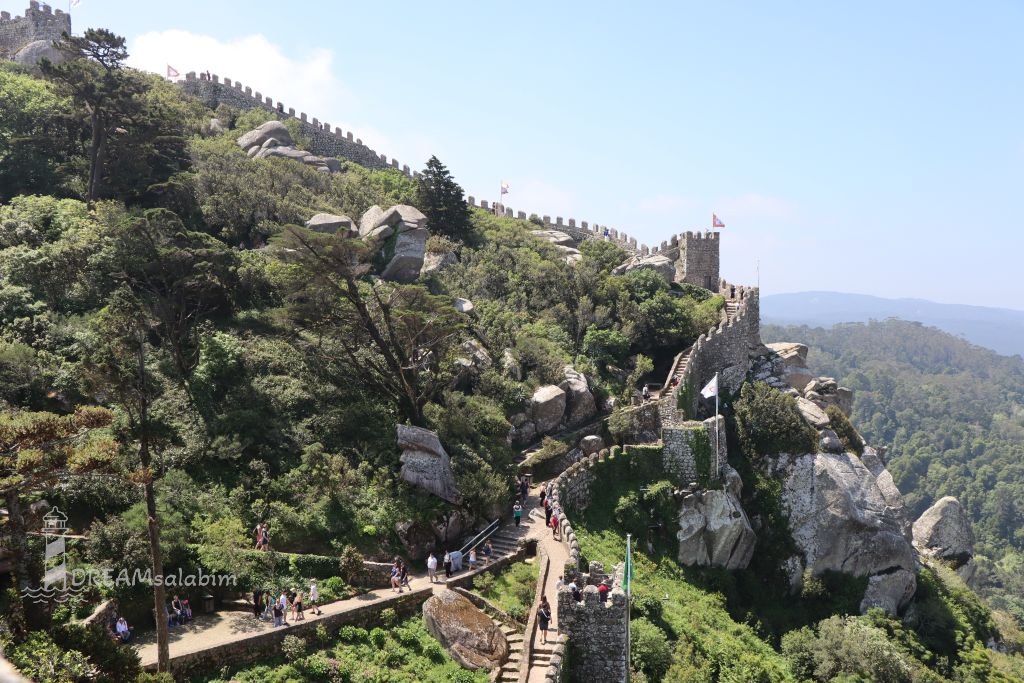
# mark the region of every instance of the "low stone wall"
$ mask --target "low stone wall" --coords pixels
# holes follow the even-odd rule
[[[539,564],[538,578],[536,584],[535,593],[525,630],[524,645],[518,679],[519,683],[526,683],[530,670],[533,651],[533,643],[537,628],[537,614],[539,609],[541,598],[545,593],[545,589],[550,569],[550,560],[542,546],[538,546],[539,550],[538,560]]]
[[[664,470],[672,482],[678,486],[685,486],[694,482],[706,488],[712,481],[720,478],[722,467],[727,464],[727,449],[724,418],[719,415],[717,427],[717,440],[715,434],[715,417],[702,421],[687,421],[676,425],[664,427],[662,431],[662,458]],[[703,449],[707,449],[707,468],[698,463],[698,455]],[[717,442],[717,459],[715,452],[716,440]]]
[[[183,680],[199,673],[219,670],[223,666],[237,666],[256,662],[278,653],[283,639],[286,635],[311,636],[321,624],[332,634],[344,625],[355,625],[367,627],[378,625],[380,612],[386,608],[394,609],[400,616],[414,613],[434,593],[430,586],[388,599],[382,599],[336,614],[326,615],[317,619],[298,623],[292,621],[289,627],[256,634],[251,637],[192,653],[175,656],[170,659],[171,670],[176,680]],[[146,666],[147,670],[154,671],[156,663]]]
[[[562,589],[558,595],[558,609],[559,631],[567,635],[573,664],[569,680],[581,683],[628,681],[628,661],[626,649],[626,634],[627,598],[622,586],[623,568],[620,564],[616,570],[612,586],[606,601],[602,603],[596,586],[589,585],[582,589],[582,600],[577,602],[569,589]]]
[[[558,634],[556,642],[552,652],[550,663],[545,676],[545,683],[561,683],[564,679],[567,667],[567,660],[568,638],[565,634]]]
[[[466,588],[472,585],[472,581],[474,577],[480,574],[493,572],[515,563],[525,560],[527,553],[527,548],[524,546],[519,548],[516,552],[498,559],[493,562],[483,565],[474,571],[470,572],[466,572],[456,577],[446,580],[446,585],[451,588],[456,587]]]
[[[523,624],[517,621],[504,611],[489,601],[477,594],[471,591],[461,587],[455,586],[452,590],[467,598],[471,603],[494,619],[511,628],[521,631],[523,628]]]

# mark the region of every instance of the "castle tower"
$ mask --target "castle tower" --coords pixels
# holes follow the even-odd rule
[[[678,235],[678,257],[676,261],[676,281],[689,283],[716,292],[718,292],[720,263],[720,232],[693,233],[689,231]]]
[[[61,10],[53,10],[48,4],[42,4],[36,0],[31,0],[23,16],[11,17],[9,12],[0,12],[0,58],[13,60],[25,64],[34,64],[42,57],[54,59],[57,53],[52,47],[52,42],[61,38],[63,32],[71,33],[71,22],[69,14]]]

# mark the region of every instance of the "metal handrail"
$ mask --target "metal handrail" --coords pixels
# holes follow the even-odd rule
[[[492,535],[500,527],[500,518],[490,523],[485,529],[480,532],[464,546],[460,549],[460,553],[464,555],[471,549],[475,547]]]

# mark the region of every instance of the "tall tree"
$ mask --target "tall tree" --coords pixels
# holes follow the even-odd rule
[[[321,368],[330,375],[333,367],[343,367],[346,373],[352,373],[369,389],[388,397],[406,420],[415,425],[425,426],[423,407],[449,382],[446,358],[462,331],[463,321],[447,298],[431,295],[424,287],[365,280],[372,254],[363,242],[291,228],[284,238],[304,271],[290,296],[289,309],[292,318],[316,334],[320,341],[311,349],[322,362]],[[350,381],[348,377],[334,376],[334,381]]]
[[[72,36],[66,33],[53,45],[66,56],[66,61],[57,64],[45,59],[40,63],[43,75],[58,85],[58,90],[71,97],[87,114],[91,133],[88,148],[88,176],[85,197],[91,203],[98,195],[106,146],[109,137],[119,128],[129,123],[141,106],[138,97],[146,88],[144,81],[136,74],[124,68],[124,62],[128,56],[124,38],[104,29],[89,29],[81,36]]]
[[[116,448],[114,440],[107,435],[94,434],[94,430],[110,426],[113,414],[103,408],[82,406],[71,415],[5,409],[0,414],[0,485],[8,511],[8,523],[6,531],[10,538],[14,557],[14,572],[18,589],[22,597],[33,582],[27,557],[28,541],[25,519],[24,500],[30,493],[51,485],[65,475],[84,473],[111,466]],[[25,597],[19,606],[29,626],[37,628],[45,625],[46,614],[37,608],[38,604]]]
[[[417,205],[427,217],[429,230],[460,241],[466,241],[471,234],[470,211],[465,199],[463,188],[455,181],[447,167],[433,155],[428,161],[418,180],[417,195]]]

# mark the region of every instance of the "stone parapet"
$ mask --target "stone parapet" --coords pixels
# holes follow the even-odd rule
[[[577,601],[570,590],[563,588],[558,595],[558,609],[559,631],[567,635],[572,664],[569,680],[584,683],[599,681],[615,682],[628,680],[627,642],[627,597],[623,587],[623,567],[621,563],[616,569],[610,592],[606,600],[602,603],[597,587],[591,584],[581,590],[581,600]]]

